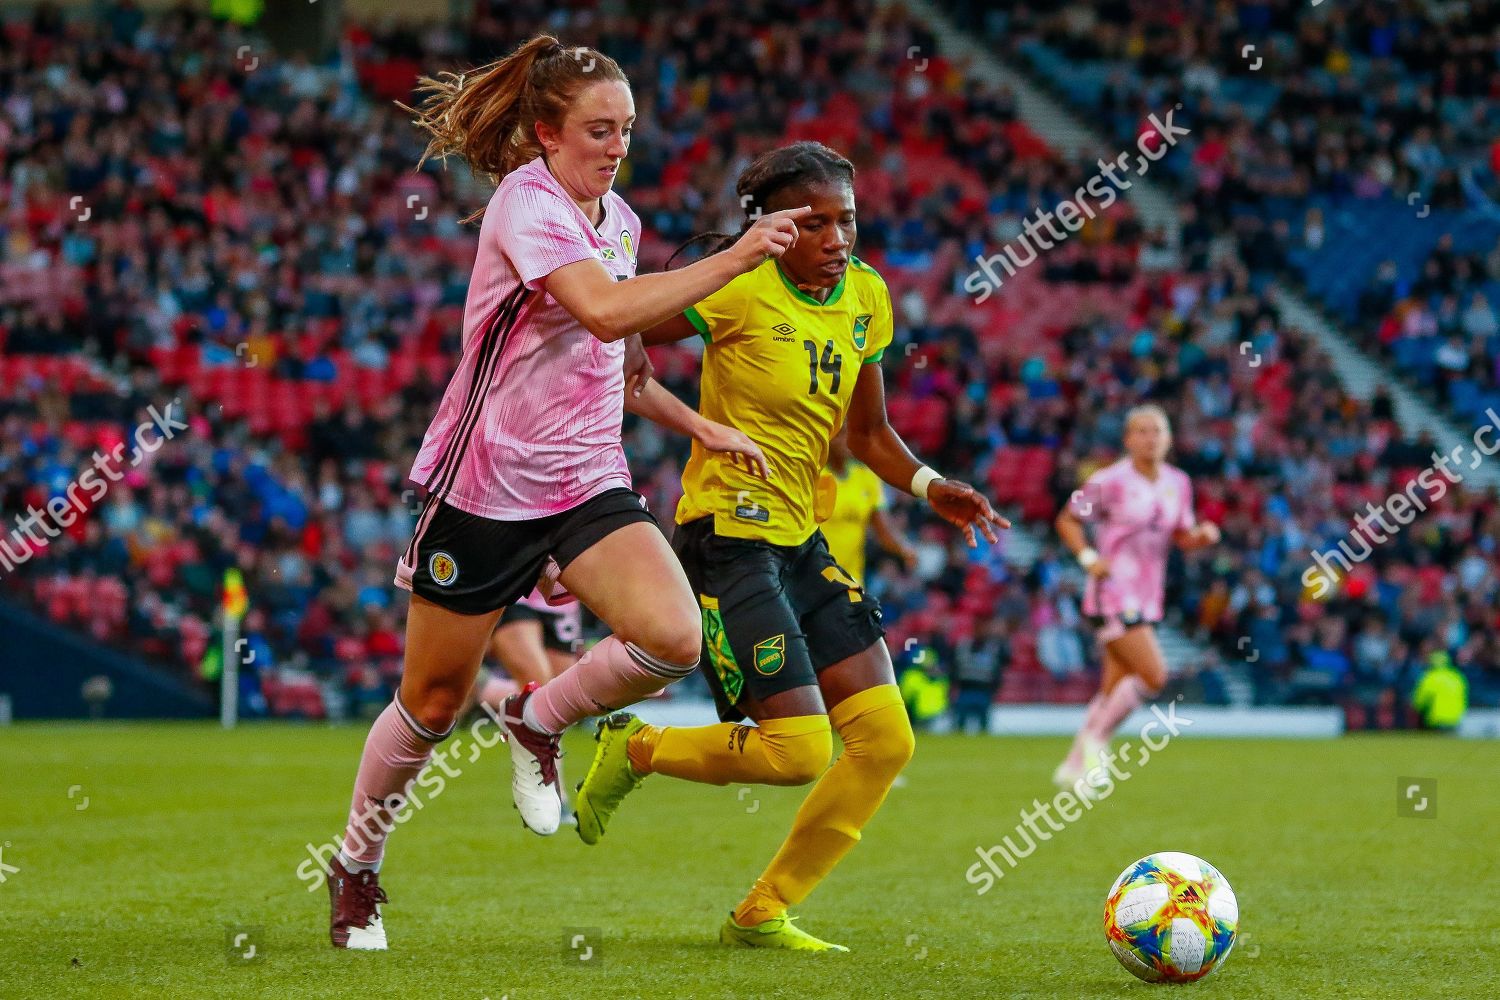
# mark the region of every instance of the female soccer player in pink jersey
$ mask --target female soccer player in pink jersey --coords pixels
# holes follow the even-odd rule
[[[1164,687],[1167,670],[1152,627],[1162,618],[1166,561],[1173,542],[1185,550],[1216,544],[1221,536],[1215,524],[1195,521],[1189,476],[1164,460],[1172,439],[1166,414],[1153,404],[1134,407],[1126,417],[1125,457],[1093,473],[1056,518],[1057,532],[1088,574],[1083,610],[1096,621],[1103,662],[1101,690],[1092,701],[1071,750],[1053,777],[1062,788],[1094,787],[1086,776],[1099,764],[1099,756],[1124,718]],[[1095,545],[1090,545],[1084,525],[1094,524]]]
[[[507,697],[520,693],[522,685],[533,683],[540,685],[560,674],[576,660],[582,637],[581,607],[576,601],[559,606],[550,606],[538,589],[505,609],[488,645],[489,657],[501,666],[510,679],[482,672],[475,683],[471,700],[478,704],[488,705],[498,713]]]
[[[330,864],[331,938],[336,948],[385,949],[377,873],[391,823],[436,744],[447,738],[468,695],[501,610],[531,592],[549,558],[557,562],[561,584],[597,614],[614,633],[564,675],[570,682],[509,699],[506,716],[515,770],[513,791],[524,822],[536,832],[554,833],[561,815],[556,772],[559,719],[584,700],[600,713],[635,702],[696,669],[702,637],[695,596],[655,519],[632,489],[621,440],[628,348],[641,352],[637,333],[668,319],[794,244],[803,209],[765,215],[727,252],[669,273],[635,276],[641,224],[611,185],[628,151],[635,113],[630,87],[618,64],[602,53],[539,35],[505,58],[469,73],[426,80],[417,123],[431,134],[427,155],[457,156],[499,184],[483,216],[465,311],[462,355],[409,476],[429,492],[413,538],[399,562],[396,584],[411,591],[404,673],[396,699],[376,721],[365,744],[342,848]],[[681,403],[655,383],[640,378],[628,405],[654,421]]]

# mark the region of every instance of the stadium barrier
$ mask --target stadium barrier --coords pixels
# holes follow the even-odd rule
[[[1500,710],[1478,710],[1469,712],[1458,727],[1457,734],[1460,738],[1477,739],[1500,739]]]
[[[44,620],[12,604],[0,600],[0,633],[6,637],[0,652],[0,688],[10,699],[15,719],[85,718],[93,712],[106,719],[147,718],[207,718],[215,707],[209,696],[132,658]],[[93,706],[84,695],[86,684],[97,699]]]
[[[1301,707],[1230,708],[1176,703],[1159,706],[1163,714],[1170,712],[1180,722],[1182,734],[1215,738],[1243,738],[1247,737],[1315,739],[1337,737],[1344,732],[1344,716],[1339,708]],[[1022,705],[993,706],[990,715],[990,729],[994,735],[1071,737],[1083,722],[1086,706]],[[652,725],[701,725],[718,721],[712,701],[700,699],[677,699],[645,702],[631,710]],[[1148,707],[1131,715],[1120,727],[1121,732],[1137,732],[1156,718]],[[1500,732],[1500,711],[1494,720],[1493,724]]]

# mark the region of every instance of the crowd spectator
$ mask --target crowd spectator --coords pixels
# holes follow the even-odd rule
[[[1477,699],[1500,690],[1496,626],[1498,498],[1461,487],[1319,599],[1300,582],[1311,552],[1348,533],[1348,517],[1430,462],[1430,441],[1401,439],[1388,395],[1361,402],[1342,391],[1326,357],[1287,321],[1256,271],[1279,266],[1293,233],[1275,220],[1241,224],[1224,189],[1297,198],[1312,190],[1441,173],[1454,136],[1406,124],[1372,146],[1335,123],[1359,159],[1346,164],[1303,129],[1296,80],[1280,93],[1284,129],[1313,170],[1291,171],[1284,150],[1250,148],[1241,120],[1204,128],[1190,159],[1200,197],[1183,209],[1181,252],[1141,228],[1125,201],[979,306],[963,289],[974,259],[1013,236],[1029,212],[1067,197],[1092,174],[1090,161],[1054,154],[1017,117],[1015,97],[937,56],[919,70],[906,53],[937,51],[921,22],[868,0],[825,0],[816,19],[786,0],[706,3],[693,11],[600,16],[590,4],[484,3],[469,29],[349,26],[329,59],[235,65],[225,28],[184,7],[149,17],[120,2],[99,19],[8,19],[0,62],[0,375],[0,511],[8,520],[62,491],[94,450],[120,441],[148,407],[179,398],[190,429],[110,488],[99,509],[0,580],[1,590],[160,663],[203,676],[223,569],[241,568],[258,618],[249,627],[267,667],[254,673],[273,713],[317,714],[336,702],[355,714],[382,703],[400,665],[403,622],[389,579],[418,501],[404,477],[454,358],[474,230],[458,224],[486,193],[471,177],[417,164],[421,140],[394,105],[421,71],[488,61],[543,27],[617,55],[634,80],[642,141],[619,180],[647,227],[641,269],[656,268],[683,238],[739,224],[732,181],[754,153],[786,139],[817,138],[845,151],[858,166],[861,254],[889,280],[899,338],[885,361],[893,420],[933,465],[984,483],[1019,516],[1043,526],[1089,472],[1118,453],[1125,409],[1147,399],[1165,405],[1178,432],[1174,461],[1195,477],[1199,514],[1224,526],[1224,545],[1176,559],[1170,603],[1183,623],[1249,674],[1257,699],[1314,698],[1393,714],[1416,682],[1398,652],[1433,635],[1471,678]],[[911,636],[931,645],[971,718],[979,695],[1044,683],[1048,695],[1083,700],[1098,657],[1077,608],[1081,573],[1054,542],[1028,568],[1015,565],[1005,545],[968,550],[917,504],[898,498],[891,513],[919,546],[914,568],[877,555],[866,583],[884,604],[894,646]],[[1421,327],[1476,343],[1487,322],[1452,253],[1435,262]],[[684,443],[632,423],[626,438],[637,484],[665,522],[675,505]],[[663,383],[692,401],[698,361],[690,344],[656,356]],[[1393,311],[1408,292],[1389,274],[1369,289],[1371,308]],[[1207,698],[1226,698],[1223,670],[1211,662],[1188,670]],[[1389,621],[1392,663],[1376,665],[1365,621]],[[1151,95],[1122,80],[1116,105],[1132,117]],[[1211,93],[1213,70],[1193,60],[1193,87]]]

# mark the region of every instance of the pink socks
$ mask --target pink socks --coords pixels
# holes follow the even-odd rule
[[[563,732],[571,725],[591,716],[604,714],[651,696],[673,682],[692,673],[698,664],[672,664],[648,653],[632,643],[624,643],[611,634],[587,652],[577,663],[538,689],[526,702],[523,718],[527,726],[537,731],[554,734]]]
[[[1097,742],[1107,744],[1120,724],[1135,710],[1144,703],[1149,693],[1143,681],[1133,674],[1123,678],[1108,695],[1104,696],[1098,712],[1090,711],[1091,724],[1086,720],[1085,729]]]
[[[1085,719],[1076,735],[1070,751],[1065,760],[1066,766],[1071,769],[1082,769],[1085,763],[1085,740],[1098,728],[1098,720],[1104,706],[1105,696],[1101,693],[1095,695],[1088,704]]]
[[[385,840],[398,821],[394,817],[405,805],[409,787],[432,756],[434,746],[448,736],[431,732],[412,719],[400,704],[399,696],[375,721],[366,740],[355,784],[349,819],[342,845],[341,856],[349,870],[377,870],[384,851]]]
[[[502,711],[503,701],[521,690],[521,686],[511,679],[489,674],[487,678],[482,682],[476,703],[490,707],[497,716]]]

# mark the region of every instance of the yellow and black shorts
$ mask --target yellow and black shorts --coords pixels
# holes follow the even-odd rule
[[[868,596],[834,560],[820,530],[798,546],[783,546],[755,540],[716,535],[712,517],[703,517],[678,527],[672,545],[699,600],[705,642],[700,666],[712,688],[721,719],[732,722],[746,717],[739,704],[747,697],[758,701],[791,688],[817,684],[817,672],[873,646],[884,634],[878,602]]]

